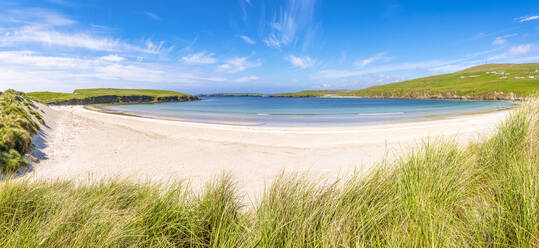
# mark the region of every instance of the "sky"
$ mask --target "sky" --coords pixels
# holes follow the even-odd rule
[[[424,76],[454,72],[472,66],[488,63],[516,63],[539,62],[539,5],[536,0],[436,1],[408,1],[386,0],[373,1],[301,0],[207,0],[150,1],[96,0],[88,1],[66,0],[29,1],[25,0],[0,0],[0,90],[11,88],[24,91],[51,91],[70,92],[75,89],[104,87],[165,89],[194,94],[228,92],[249,92],[274,93],[317,89],[357,89]]]

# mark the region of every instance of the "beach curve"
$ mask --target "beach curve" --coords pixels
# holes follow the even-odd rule
[[[96,112],[85,109],[81,106],[61,106],[49,107],[43,106],[45,119],[48,125],[43,130],[39,152],[45,155],[28,176],[39,179],[73,179],[81,181],[109,178],[129,178],[135,180],[166,182],[182,180],[189,180],[195,188],[222,172],[228,172],[237,180],[240,191],[256,198],[281,172],[306,172],[330,179],[345,176],[355,172],[364,172],[384,158],[393,159],[395,154],[415,146],[424,139],[439,137],[450,138],[462,144],[468,144],[492,133],[496,127],[512,110],[449,117],[444,119],[349,127],[276,127],[242,126],[197,123],[116,115]]]

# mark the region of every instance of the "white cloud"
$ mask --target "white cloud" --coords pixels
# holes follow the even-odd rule
[[[286,6],[285,6],[274,13],[273,19],[266,24],[270,29],[269,34],[264,38],[264,42],[268,47],[275,48],[279,48],[291,44],[297,39],[298,33],[300,33],[304,30],[311,30],[309,27],[313,20],[315,6],[316,0],[288,0]]]
[[[214,53],[199,52],[201,53],[197,53],[182,57],[183,62],[187,64],[213,64],[217,62],[218,60],[214,57]]]
[[[498,37],[491,43],[494,45],[503,45],[507,43],[507,40],[502,37]]]
[[[509,51],[509,54],[512,55],[521,55],[529,53],[532,47],[532,45],[530,44],[522,44],[524,45],[515,46],[511,47]]]
[[[293,66],[298,68],[305,69],[311,67],[315,65],[316,61],[308,56],[303,57],[299,57],[291,55],[284,58],[289,61],[292,65]]]
[[[46,56],[34,51],[1,51],[0,59],[0,90],[11,88],[28,91],[44,90],[59,91],[70,91],[76,88],[101,87],[146,87],[155,88],[157,83],[161,86],[167,84],[175,87],[213,82],[234,83],[241,83],[259,80],[258,76],[247,76],[236,78],[231,78],[215,76],[215,72],[207,73],[194,71],[188,68],[183,68],[177,65],[169,65],[157,63],[141,62],[132,62],[125,60],[121,60],[119,56],[112,55],[101,57],[90,58]]]
[[[372,63],[376,61],[378,61],[384,58],[385,58],[385,56],[386,52],[380,52],[372,57],[362,60],[356,62],[357,65],[361,66],[365,66]]]
[[[539,15],[534,15],[536,16],[528,16],[517,18],[514,19],[517,20],[517,21],[523,23],[521,22],[526,22],[539,19]]]
[[[248,57],[236,57],[238,58],[234,58],[227,60],[225,64],[219,65],[217,69],[218,71],[222,71],[230,73],[235,73],[243,71],[249,68],[253,68],[262,65],[262,63],[258,61],[256,62],[248,61]]]
[[[242,77],[235,79],[232,80],[232,82],[241,82],[239,83],[253,81],[259,80],[259,77],[255,76],[250,76],[246,77]]]
[[[143,45],[137,45],[124,42],[118,39],[95,34],[89,30],[73,32],[72,29],[79,23],[60,14],[46,10],[36,9],[24,9],[22,10],[11,10],[1,14],[0,16],[4,21],[0,25],[0,47],[18,47],[22,45],[44,45],[50,47],[82,48],[92,51],[123,52],[132,52],[153,54],[169,53],[174,47],[165,48],[163,40],[156,44],[150,40],[143,40]]]
[[[263,40],[266,45],[267,46],[273,48],[280,48],[281,44],[281,41],[274,35],[276,34],[273,34],[268,37],[264,38],[264,40]]]
[[[485,56],[501,49],[500,47],[488,50],[479,52],[458,59],[448,60],[432,60],[413,62],[408,62],[389,64],[371,67],[368,67],[355,70],[347,70],[329,69],[320,71],[312,75],[312,78],[323,78],[332,79],[345,78],[364,75],[379,73],[399,71],[434,72],[453,72],[454,69],[460,69],[457,65],[469,67],[485,62],[477,57]]]
[[[238,36],[245,42],[252,45],[255,44],[257,43],[252,39],[250,37],[243,35]]]
[[[0,90],[11,88],[28,91],[45,90],[68,92],[76,88],[103,87],[140,87],[149,88],[172,87],[190,87],[195,88],[204,83],[221,82],[246,82],[259,80],[258,76],[229,77],[220,75],[214,71],[202,71],[171,60],[168,54],[174,47],[165,45],[165,41],[156,41],[148,39],[141,39],[137,42],[129,43],[118,38],[106,27],[83,26],[78,22],[57,13],[43,10],[30,11],[26,10],[0,10],[0,81]],[[223,71],[231,73],[258,66],[262,63],[248,61],[247,57],[232,59],[223,65]],[[218,63],[213,53],[204,52],[185,56],[182,61],[194,64]]]
[[[508,38],[516,36],[518,34],[508,34],[510,35],[505,35],[497,37],[496,38],[492,43],[494,45],[503,45],[507,43],[508,42],[507,39]]]
[[[79,23],[66,16],[50,10],[35,8],[26,8],[24,9],[13,9],[0,13],[0,17],[3,21],[4,25],[9,23],[13,24],[24,25],[29,25],[31,24],[36,25],[38,24],[44,26],[68,26],[73,25]]]
[[[159,21],[161,20],[161,17],[160,16],[156,14],[151,12],[146,11],[142,13],[144,13],[144,14],[154,20]]]
[[[94,59],[86,59],[69,57],[47,56],[40,55],[36,52],[30,51],[9,51],[5,52],[0,52],[0,65],[9,68],[14,68],[20,71],[34,72],[43,71],[49,72],[48,78],[52,80],[62,74],[83,77],[103,79],[108,79],[145,82],[157,82],[161,81],[161,71],[150,67],[146,64],[138,64],[128,63],[120,64],[115,62],[123,62],[123,58],[115,55],[111,55]]]
[[[112,54],[110,55],[109,55],[101,57],[102,61],[103,60],[114,62],[120,62],[124,60],[124,58],[117,55]]]

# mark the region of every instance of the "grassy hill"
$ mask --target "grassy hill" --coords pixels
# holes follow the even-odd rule
[[[529,64],[491,64],[472,67],[458,72],[433,76],[376,86],[360,90],[345,91],[329,90],[311,90],[273,95],[277,97],[331,97],[335,96],[364,97],[407,98],[432,99],[508,100],[518,99],[529,96],[534,93],[539,92],[539,63],[531,63]]]
[[[469,98],[482,100],[495,99],[511,99],[521,97],[525,97],[539,91],[539,63],[531,63],[529,64],[493,64],[477,66],[453,73],[420,78],[406,81],[371,87],[366,89],[346,92],[341,95],[348,96],[379,97],[408,98],[424,98],[465,99]]]
[[[97,89],[80,89],[76,90],[72,93],[40,92],[34,92],[28,93],[29,96],[34,98],[41,102],[49,104],[89,104],[112,103],[125,103],[158,102],[190,101],[199,99],[195,96],[173,91],[138,89],[123,89],[101,88]]]

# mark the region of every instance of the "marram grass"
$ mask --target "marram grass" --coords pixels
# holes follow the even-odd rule
[[[28,165],[28,163],[22,155],[30,151],[32,147],[31,136],[37,133],[40,127],[38,123],[45,124],[43,119],[37,111],[37,106],[23,93],[12,90],[8,90],[0,94],[0,174],[7,174],[17,172],[20,168]]]
[[[250,205],[242,205],[241,196],[236,189],[233,178],[227,175],[211,180],[202,192],[193,192],[186,184],[180,183],[170,185],[140,184],[119,180],[114,180],[83,184],[66,181],[38,181],[10,180],[0,183],[0,246],[5,247],[539,247],[539,160],[538,127],[539,101],[532,100],[523,104],[500,126],[495,134],[482,142],[463,147],[452,142],[441,140],[425,141],[421,147],[392,162],[385,162],[367,175],[354,175],[334,182],[320,181],[306,175],[284,174],[266,189],[260,201]]]

